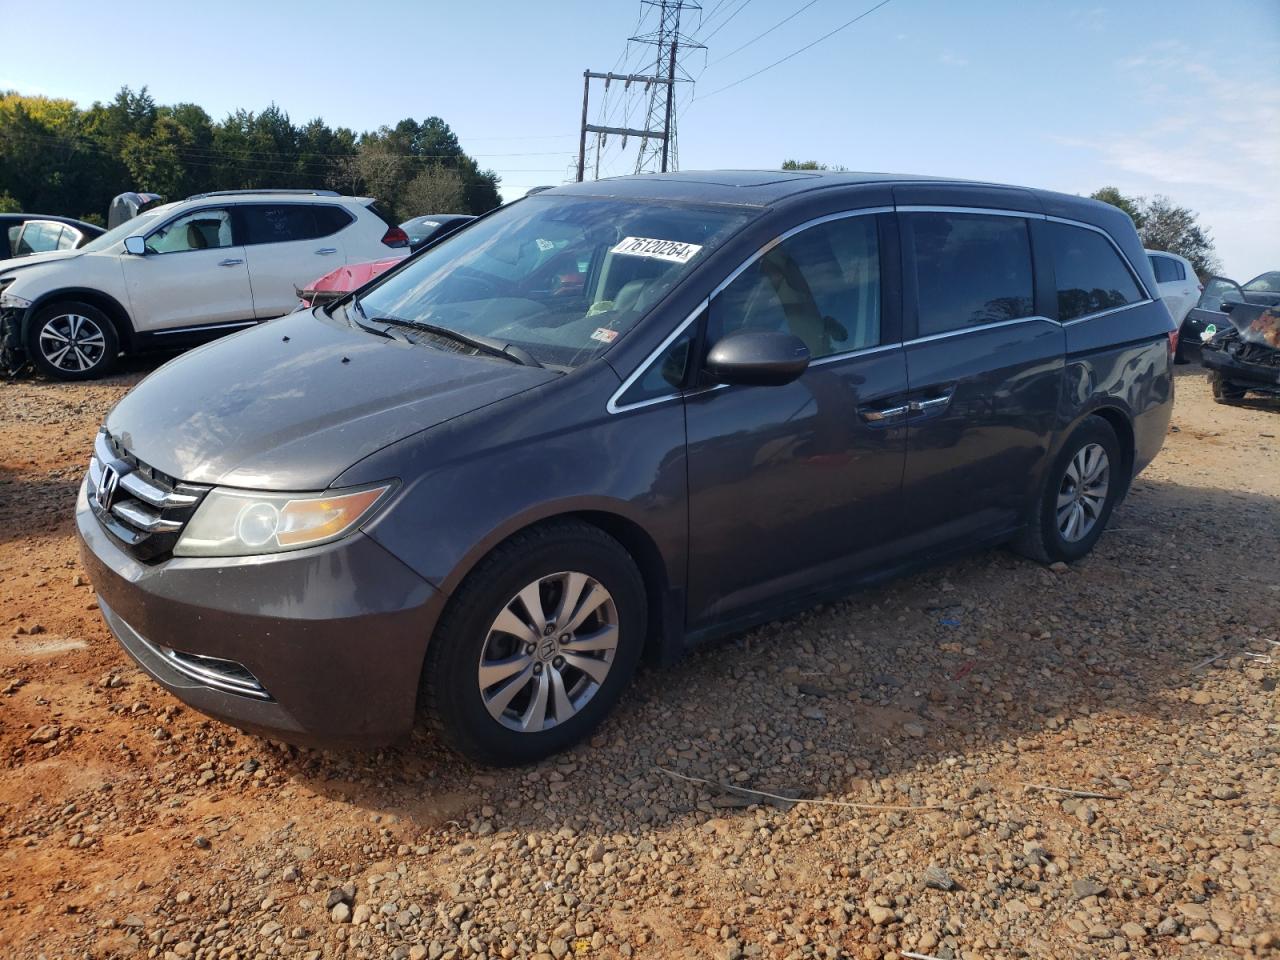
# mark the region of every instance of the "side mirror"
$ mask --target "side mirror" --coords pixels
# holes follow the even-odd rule
[[[804,372],[810,362],[810,354],[804,342],[792,334],[776,331],[735,332],[722,338],[711,348],[705,363],[705,371],[718,382],[728,384],[759,385],[782,385],[792,382]]]
[[[146,252],[145,241],[143,237],[139,236],[131,236],[124,239],[124,243],[125,251],[132,255],[143,256]]]
[[[1220,311],[1224,313],[1229,313],[1237,306],[1236,302],[1232,301],[1223,300],[1220,305]]]

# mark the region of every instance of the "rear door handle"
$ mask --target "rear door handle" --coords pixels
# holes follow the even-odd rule
[[[952,397],[951,392],[945,395],[922,400],[911,400],[908,405],[908,412],[912,414],[926,414],[943,411],[949,404]]]
[[[316,255],[329,255],[333,254],[337,252],[337,248],[329,247],[321,248],[316,251]]]
[[[239,265],[243,263],[243,259],[237,258],[227,258],[218,262],[219,266],[227,267]]]

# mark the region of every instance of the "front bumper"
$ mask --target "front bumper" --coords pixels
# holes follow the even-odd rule
[[[313,746],[380,746],[398,739],[413,727],[419,681],[426,645],[445,602],[442,594],[361,532],[324,546],[261,558],[175,558],[149,565],[137,561],[106,532],[89,508],[83,483],[75,509],[83,564],[99,596],[104,619],[125,650],[166,689],[196,709],[238,727],[288,742]],[[241,666],[248,677],[225,670],[226,665]]]
[[[1243,361],[1222,350],[1206,346],[1202,353],[1202,364],[1205,368],[1217,371],[1227,380],[1234,384],[1252,389],[1273,392],[1280,392],[1280,368],[1271,366]]]

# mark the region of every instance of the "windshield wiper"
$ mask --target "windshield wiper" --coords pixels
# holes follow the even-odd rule
[[[516,345],[477,335],[465,333],[425,321],[410,320],[394,316],[367,317],[358,298],[353,296],[351,303],[365,324],[382,324],[419,330],[455,341],[485,354],[509,360],[518,364],[542,368],[542,364],[526,350]],[[372,330],[377,328],[367,327]]]

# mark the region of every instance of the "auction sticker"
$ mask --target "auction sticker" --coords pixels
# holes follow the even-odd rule
[[[668,240],[638,237],[626,237],[615,245],[610,252],[616,254],[638,256],[678,263],[687,263],[702,249],[701,245]]]
[[[606,343],[610,343],[618,337],[620,331],[604,327],[596,329],[591,335],[591,339]]]

